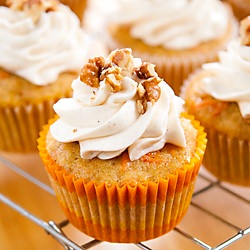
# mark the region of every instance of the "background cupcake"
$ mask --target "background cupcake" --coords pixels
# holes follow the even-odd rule
[[[87,36],[81,28],[78,20],[68,7],[58,3],[57,1],[43,2],[30,4],[18,1],[10,1],[10,7],[0,6],[0,34],[1,38],[0,55],[0,91],[1,95],[0,104],[0,150],[14,152],[33,152],[37,150],[37,145],[36,141],[41,128],[54,113],[52,106],[60,97],[67,97],[71,95],[71,81],[76,78],[82,65],[95,49],[101,54],[100,48],[96,49],[95,43]]]
[[[39,140],[39,151],[60,204],[66,215],[73,224],[83,232],[97,239],[112,242],[136,242],[143,241],[157,237],[173,229],[181,220],[189,207],[197,174],[201,163],[206,143],[205,134],[197,121],[185,114],[180,115],[183,100],[175,95],[171,88],[157,75],[152,64],[148,63],[143,63],[137,58],[133,58],[129,49],[114,50],[106,60],[101,57],[90,60],[83,68],[79,78],[73,81],[73,97],[61,100],[54,105],[55,110],[59,117],[52,120],[44,129]]]
[[[208,143],[203,162],[204,166],[212,173],[221,180],[240,185],[250,186],[250,160],[249,156],[250,144],[250,69],[250,38],[249,34],[250,22],[250,18],[242,20],[241,27],[241,39],[236,40],[231,42],[227,50],[219,53],[219,62],[215,63],[210,63],[203,65],[202,70],[196,73],[188,80],[183,89],[183,95],[186,102],[186,107],[189,112],[194,114],[197,119],[200,120],[207,133],[208,139]]]
[[[211,0],[207,1],[193,0],[192,1],[184,0],[177,1],[165,0],[145,1],[147,0],[131,1],[123,1],[119,1],[118,10],[114,12],[113,18],[109,19],[108,28],[108,46],[112,49],[126,47],[131,47],[135,56],[141,57],[144,61],[149,61],[155,64],[157,71],[161,77],[163,77],[174,90],[177,95],[184,79],[195,69],[205,62],[216,60],[218,50],[225,48],[229,40],[236,35],[236,22],[233,17],[232,11],[229,7],[218,0]]]

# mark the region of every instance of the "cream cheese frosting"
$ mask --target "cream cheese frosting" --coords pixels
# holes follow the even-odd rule
[[[66,6],[59,4],[58,8],[54,11],[47,12],[43,12],[37,22],[33,21],[31,16],[29,16],[24,11],[14,10],[8,7],[0,6],[0,35],[1,39],[0,48],[0,67],[25,79],[36,85],[45,85],[56,80],[59,74],[65,71],[80,71],[81,67],[86,61],[89,55],[87,51],[91,51],[92,41],[81,28],[79,21],[73,12]]]
[[[205,78],[203,86],[205,92],[208,93],[215,98],[222,101],[231,102],[237,102],[241,113],[243,118],[248,119],[250,118],[250,46],[242,45],[240,39],[239,40],[235,40],[230,43],[226,51],[221,51],[219,54],[219,62],[212,63],[208,63],[203,65],[203,69],[208,72],[209,72],[210,76]]]
[[[137,58],[133,58],[130,49],[116,50],[111,53],[104,63],[113,65],[122,72],[120,76],[113,75],[109,78],[105,72],[106,76],[100,80],[98,87],[94,87],[81,80],[81,77],[73,81],[72,85],[73,91],[73,97],[59,100],[53,107],[59,118],[56,122],[52,124],[50,130],[53,137],[58,141],[65,143],[79,141],[81,157],[88,159],[96,157],[103,159],[109,159],[117,156],[127,149],[131,160],[135,160],[147,153],[161,149],[167,143],[171,143],[183,147],[186,145],[184,132],[180,122],[180,114],[184,102],[181,98],[176,96],[171,88],[153,71],[153,76],[146,80],[158,79],[159,96],[157,100],[151,101],[147,101],[145,110],[142,113],[138,107],[139,100],[138,93],[144,93],[141,84],[146,79],[141,79],[135,72],[134,68],[140,68],[142,64],[141,60]],[[115,64],[112,58],[118,52],[127,53],[130,57],[130,66],[126,67]],[[115,78],[119,84],[119,91],[114,91],[107,82]],[[148,94],[155,94],[153,91]]]
[[[207,1],[201,0],[180,0],[176,1],[170,0],[139,0],[135,1],[131,0],[119,0],[120,5],[119,8],[121,13],[118,12],[112,22],[119,24],[129,25],[131,34],[135,38],[141,39],[147,44],[151,46],[162,46],[168,49],[172,49],[176,50],[187,49],[194,47],[202,43],[221,37],[226,32],[230,18],[228,10],[222,2],[218,0],[211,0]]]

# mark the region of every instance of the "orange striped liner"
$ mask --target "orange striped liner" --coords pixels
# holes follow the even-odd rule
[[[64,168],[56,164],[50,157],[46,149],[45,138],[50,125],[55,119],[51,120],[41,133],[38,142],[39,153],[47,171],[58,200],[66,216],[72,224],[84,233],[99,240],[112,242],[131,243],[143,241],[158,237],[172,230],[181,220],[185,214],[189,206],[192,196],[196,178],[201,164],[206,145],[206,135],[199,123],[190,116],[182,115],[189,118],[198,131],[196,153],[192,160],[181,169],[170,175],[165,179],[160,179],[157,183],[150,181],[146,183],[126,184],[119,186],[115,184],[109,186],[105,183],[97,184],[93,181],[87,182],[83,179],[75,179],[73,175],[65,171]]]

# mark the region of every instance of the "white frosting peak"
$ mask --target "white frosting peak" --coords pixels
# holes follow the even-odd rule
[[[244,118],[250,118],[250,46],[245,46],[241,44],[240,40],[235,40],[230,43],[226,51],[221,51],[219,54],[219,62],[213,63],[208,63],[203,65],[203,69],[210,73],[211,76],[204,79],[204,88],[206,92],[210,94],[215,98],[219,100],[231,102],[237,102],[239,106],[241,113]]]
[[[163,46],[169,49],[186,49],[194,47],[204,42],[212,40],[222,36],[226,31],[229,20],[228,10],[220,0],[211,0],[207,1],[201,0],[139,0],[135,1],[131,0],[119,0],[120,4],[121,14],[116,14],[113,22],[130,26],[131,33],[133,37],[141,39],[147,44],[154,46]]]
[[[80,147],[81,157],[89,159],[96,157],[103,159],[109,159],[117,156],[127,149],[131,160],[135,160],[147,153],[163,148],[166,143],[170,143],[184,147],[186,142],[183,129],[180,124],[180,113],[182,109],[183,100],[175,95],[172,89],[163,80],[158,84],[162,93],[157,101],[153,102],[148,101],[145,113],[140,113],[137,106],[138,96],[138,85],[142,80],[133,72],[132,76],[126,75],[120,81],[121,87],[120,91],[115,92],[106,84],[105,79],[101,80],[98,88],[92,87],[82,82],[79,78],[73,81],[72,85],[73,91],[73,97],[59,100],[54,106],[55,111],[60,117],[51,127],[50,131],[53,137],[60,142],[68,142],[79,141]]]
[[[60,4],[56,11],[43,12],[38,21],[34,23],[31,17],[27,15],[24,11],[17,11],[0,5],[0,35],[1,39],[0,48],[0,67],[6,70],[26,79],[32,83],[38,85],[45,85],[56,80],[59,74],[65,71],[79,71],[81,67],[86,61],[88,49],[86,47],[90,48],[91,41],[83,31],[77,18],[73,12],[66,6]]]

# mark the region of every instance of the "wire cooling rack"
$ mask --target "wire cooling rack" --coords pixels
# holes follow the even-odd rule
[[[175,232],[186,239],[193,244],[193,247],[187,249],[193,249],[196,245],[197,249],[218,250],[227,248],[230,246],[235,245],[237,250],[238,250],[237,244],[242,240],[247,238],[248,242],[247,246],[250,246],[250,226],[240,226],[236,223],[233,222],[222,214],[218,214],[214,211],[214,207],[220,200],[217,196],[215,201],[211,200],[212,208],[202,206],[202,199],[210,199],[214,196],[213,191],[217,193],[223,192],[222,195],[232,197],[236,203],[236,206],[242,207],[250,213],[250,192],[248,192],[246,196],[242,195],[237,192],[229,185],[222,183],[206,173],[201,172],[196,181],[202,183],[201,187],[195,190],[190,207],[194,209],[198,210],[209,218],[209,220],[215,220],[224,225],[228,229],[230,229],[231,234],[224,239],[221,239],[220,244],[213,245],[201,239],[194,235],[181,224],[173,230]],[[70,223],[66,219],[58,223],[52,220],[48,221],[44,221],[28,211],[11,199],[0,193],[0,201],[12,208],[28,219],[42,228],[60,244],[65,250],[83,250],[93,248],[100,244],[105,243],[94,239],[80,245],[70,239],[70,237],[65,234],[64,230]],[[54,192],[52,188],[39,180],[27,172],[3,157],[0,156],[0,163],[17,174],[34,184],[49,194],[54,195]],[[146,241],[143,243],[132,244],[134,248],[146,250],[153,250],[154,248],[149,246]],[[250,215],[247,219],[246,225],[250,225]],[[243,250],[248,250],[245,246]],[[164,241],[164,238],[159,240]],[[156,242],[159,239],[155,239]]]

